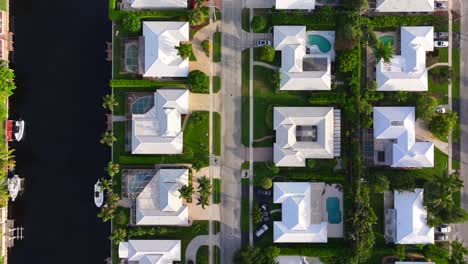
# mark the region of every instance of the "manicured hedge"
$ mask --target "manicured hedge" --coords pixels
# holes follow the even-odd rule
[[[171,86],[181,86],[185,87],[187,83],[186,82],[185,80],[175,81],[156,81],[150,80],[122,79],[115,79],[110,81],[110,86],[113,88],[121,88],[142,87],[153,87],[158,88],[156,87]]]
[[[331,92],[327,91],[329,92],[315,92],[310,96],[309,101],[310,103],[315,105],[332,104],[341,104],[345,99],[345,94],[341,92]]]
[[[363,18],[367,20],[367,23],[377,29],[380,28],[398,28],[404,26],[417,26],[432,25],[437,24],[448,23],[448,18],[443,16],[427,15],[422,16],[378,16]]]
[[[140,20],[150,18],[154,20],[163,20],[176,19],[182,21],[188,21],[188,10],[174,10],[152,11],[124,11],[112,9],[109,12],[109,18],[115,22],[119,22],[123,20],[130,12],[138,16]],[[110,8],[112,3],[110,3]],[[116,1],[112,0],[110,1]]]

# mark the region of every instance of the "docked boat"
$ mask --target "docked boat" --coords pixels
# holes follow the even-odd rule
[[[25,124],[24,120],[12,121],[14,120],[8,120],[7,123],[7,133],[8,141],[12,141],[13,139],[17,141],[19,141],[23,138],[25,126]]]
[[[101,207],[103,205],[104,197],[104,191],[101,183],[99,179],[94,186],[94,200],[95,204],[97,207]]]
[[[18,175],[14,175],[14,177],[8,179],[8,188],[10,196],[13,202],[17,198],[18,194],[22,189],[23,191],[23,179],[21,179]]]

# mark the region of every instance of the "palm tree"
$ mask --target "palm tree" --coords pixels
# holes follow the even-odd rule
[[[0,186],[0,207],[3,207],[7,205],[8,200],[10,196],[8,190],[6,186]]]
[[[108,206],[107,205],[103,207],[102,207],[100,212],[99,212],[97,216],[101,218],[103,222],[106,222],[114,218],[116,209]]]
[[[463,264],[467,263],[464,259],[465,255],[468,255],[468,250],[467,248],[463,246],[463,244],[457,241],[453,241],[451,244],[452,248],[450,263],[457,264]]]
[[[202,205],[200,206],[204,209],[206,208],[204,207],[209,205],[209,197],[207,196],[201,195],[198,199],[197,205]]]
[[[380,41],[380,42],[376,43],[378,44],[374,47],[373,51],[376,58],[376,62],[378,63],[382,58],[385,63],[389,63],[391,59],[393,56],[393,45],[389,42],[385,43]]]
[[[196,0],[196,7],[198,7],[202,6],[205,1],[206,0]]]
[[[201,196],[207,196],[211,194],[211,188],[212,188],[211,184],[211,180],[206,177],[207,176],[203,176],[199,178],[198,177],[199,188],[198,186],[198,191]]]
[[[109,161],[107,166],[104,170],[107,172],[110,177],[112,177],[118,173],[120,172],[120,167],[118,163],[115,163],[111,161]]]
[[[179,193],[180,193],[179,198],[183,198],[188,202],[190,203],[192,201],[192,197],[194,190],[193,186],[189,185],[185,185],[178,189]]]
[[[118,103],[115,98],[113,94],[108,94],[104,96],[103,99],[102,107],[111,111],[111,112],[113,111],[115,106],[118,106]]]
[[[126,229],[119,228],[114,230],[109,238],[115,245],[118,245],[119,243],[124,241],[127,236],[127,234]]]
[[[112,179],[109,179],[101,178],[101,185],[103,189],[107,191],[111,191],[112,189]]]
[[[107,202],[108,206],[113,207],[115,207],[116,203],[120,200],[120,196],[118,194],[111,192],[108,193]]]
[[[113,142],[117,141],[117,139],[113,134],[112,132],[106,131],[102,136],[102,137],[100,141],[101,144],[104,144],[108,146],[112,146]]]

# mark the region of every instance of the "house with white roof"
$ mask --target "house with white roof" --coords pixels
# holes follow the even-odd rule
[[[139,73],[148,78],[177,77],[187,77],[189,72],[189,59],[183,59],[178,54],[176,47],[180,45],[180,42],[189,41],[189,22],[167,21],[145,21],[143,24],[143,35],[140,39],[139,50]]]
[[[378,12],[434,12],[434,0],[413,0],[409,1],[403,0],[376,0],[376,6],[375,11]]]
[[[275,5],[275,9],[291,9],[289,10],[296,9],[307,10],[311,10],[315,9],[315,0],[276,0]]]
[[[118,250],[119,258],[126,259],[128,260],[128,263],[137,264],[171,264],[175,261],[181,261],[181,240],[130,240],[127,242],[120,242]]]
[[[433,27],[401,27],[401,55],[396,55],[391,58],[390,62],[386,63],[382,60],[377,64],[376,75],[377,91],[411,91],[415,92],[428,90],[428,71],[426,67],[426,52],[434,50],[434,46],[433,35],[434,37]]]
[[[276,243],[326,243],[328,238],[327,233],[327,221],[322,221],[322,199],[321,197],[325,187],[325,183],[309,182],[274,182],[273,203],[282,203],[282,221],[273,221],[273,241]]]
[[[132,114],[132,132],[131,142],[132,154],[181,154],[183,151],[183,132],[181,129],[181,115],[188,114],[188,100],[189,94],[188,90],[182,89],[158,89],[154,95],[154,106],[145,113],[141,114]]]
[[[376,160],[377,163],[382,163],[382,165],[388,165],[392,167],[409,168],[434,167],[434,144],[431,142],[417,142],[415,132],[415,107],[374,107],[373,116],[374,149],[381,152],[376,154],[379,156]]]
[[[186,9],[187,7],[187,0],[169,0],[171,1],[165,0],[127,0],[131,8],[138,9]]]
[[[182,203],[182,199],[178,190],[183,186],[188,184],[188,169],[160,169],[156,174],[149,182],[136,199],[136,206],[135,210],[136,220],[135,225],[164,225],[185,226],[189,224],[189,218],[188,207]]]
[[[418,188],[411,192],[407,191],[400,192],[395,190],[393,194],[394,208],[385,210],[385,227],[386,231],[385,233],[387,241],[393,242],[397,244],[434,244],[434,228],[427,225],[427,211],[423,203],[423,197],[424,189]]]
[[[273,127],[276,132],[276,141],[274,144],[274,161],[277,166],[300,167],[304,167],[307,159],[311,158],[316,159],[331,159],[340,155],[340,110],[329,107],[274,107],[274,122]]]
[[[331,59],[329,55],[325,54],[307,54],[306,43],[306,26],[274,26],[274,49],[281,51],[281,62],[280,75],[281,81],[280,86],[280,90],[331,90]]]

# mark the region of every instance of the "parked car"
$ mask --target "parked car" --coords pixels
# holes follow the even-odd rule
[[[436,227],[436,232],[437,232],[445,234],[450,233],[451,229],[452,228],[448,225],[446,224],[442,224]]]
[[[448,240],[448,236],[445,234],[437,233],[439,234],[435,234],[435,240],[441,241],[445,241]]]
[[[442,114],[446,113],[446,109],[443,107],[437,107],[436,112],[440,114]]]
[[[436,47],[440,47],[438,48],[443,47],[447,47],[449,46],[449,42],[447,41],[434,41],[434,46]]]
[[[447,32],[434,32],[434,38],[437,39],[445,39],[449,38],[449,33]]]
[[[256,45],[258,47],[266,46],[267,45],[271,45],[271,41],[269,40],[257,40]]]
[[[445,2],[436,1],[435,4],[435,8],[441,8],[439,9],[447,8],[447,6]]]
[[[255,233],[256,236],[259,237],[265,233],[268,229],[268,226],[265,224],[263,224]]]

